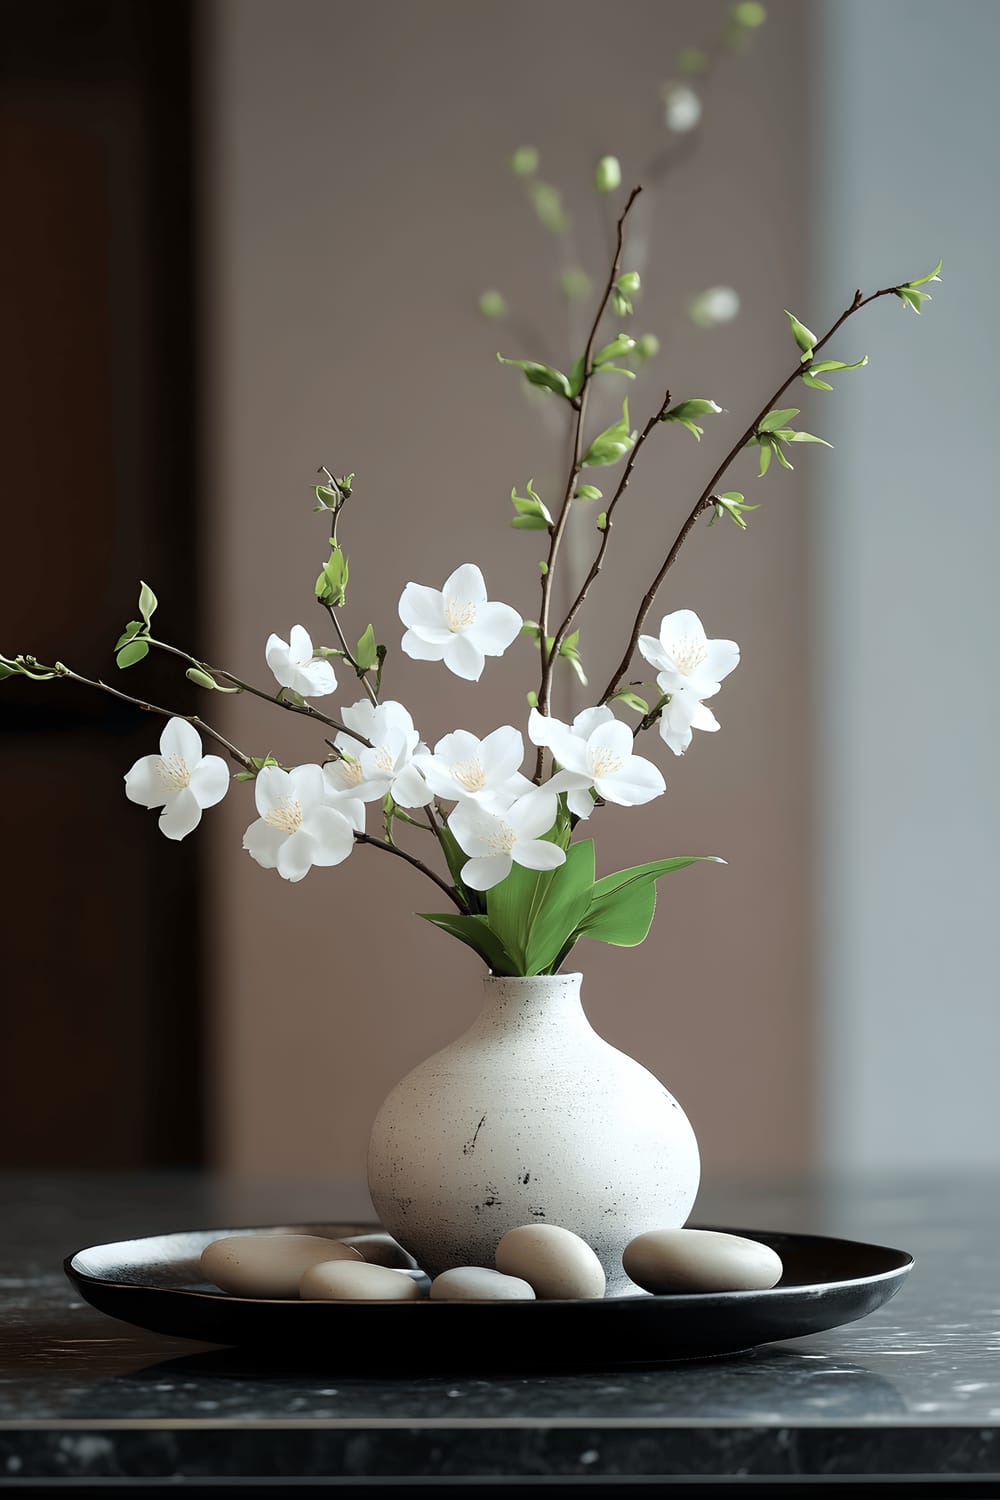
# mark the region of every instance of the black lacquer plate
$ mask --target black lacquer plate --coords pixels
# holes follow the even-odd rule
[[[226,1295],[202,1280],[198,1257],[207,1243],[230,1234],[274,1230],[338,1237],[370,1231],[378,1225],[285,1225],[252,1230],[221,1228],[175,1233],[84,1248],[65,1260],[66,1273],[83,1298],[105,1314],[157,1333],[220,1345],[237,1345],[354,1369],[369,1365],[386,1370],[553,1368],[665,1362],[739,1352],[760,1344],[806,1336],[860,1319],[891,1299],[913,1267],[913,1257],[904,1251],[828,1237],[737,1229],[722,1230],[757,1240],[777,1250],[785,1269],[779,1285],[767,1291],[621,1297],[599,1301],[350,1303],[251,1299]]]

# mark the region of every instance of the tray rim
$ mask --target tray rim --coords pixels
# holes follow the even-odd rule
[[[760,1235],[824,1245],[850,1246],[899,1257],[899,1264],[886,1270],[832,1280],[747,1290],[629,1295],[603,1298],[434,1301],[427,1297],[390,1304],[399,1307],[427,1305],[438,1307],[496,1307],[509,1310],[514,1306],[579,1307],[583,1305],[613,1307],[681,1303],[686,1307],[710,1307],[723,1299],[778,1299],[828,1293],[836,1289],[891,1280],[905,1281],[917,1263],[912,1253],[897,1248],[854,1239],[787,1230],[752,1229],[697,1223],[685,1226],[752,1239]],[[387,1232],[377,1221],[332,1220],[312,1223],[238,1226],[217,1230],[198,1227],[87,1245],[66,1255],[62,1269],[72,1283],[144,1292],[238,1306],[331,1306],[330,1299],[236,1297],[221,1290],[212,1292],[186,1287],[168,1287],[151,1282],[123,1281],[94,1275],[74,1265],[78,1258],[92,1252],[187,1235],[217,1234],[220,1239],[232,1235],[276,1232],[307,1233],[339,1227],[352,1233]],[[352,1305],[385,1306],[384,1299],[352,1299]]]

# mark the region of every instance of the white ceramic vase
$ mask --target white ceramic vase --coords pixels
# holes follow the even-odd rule
[[[368,1165],[369,1189],[383,1224],[431,1276],[459,1264],[493,1265],[496,1244],[506,1231],[519,1225],[542,1221],[571,1229],[593,1247],[605,1268],[610,1296],[636,1291],[621,1267],[622,1250],[633,1237],[646,1230],[684,1225],[694,1201],[701,1171],[693,1129],[674,1098],[653,1075],[594,1033],[580,1003],[581,974],[528,978],[486,977],[484,1008],[465,1034],[411,1071],[385,1099],[372,1129]]]

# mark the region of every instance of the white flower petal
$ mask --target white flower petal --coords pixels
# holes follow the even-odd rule
[[[185,787],[167,802],[159,819],[159,829],[168,839],[180,841],[196,828],[201,820],[202,810],[195,795],[189,787]]]
[[[402,769],[392,782],[391,793],[397,804],[405,809],[415,808],[425,806],[433,800],[433,793],[419,767],[411,762]]]
[[[169,720],[161,734],[160,743],[160,753],[166,759],[177,758],[183,761],[190,770],[203,756],[202,740],[196,729],[185,719],[174,717]]]
[[[313,808],[324,804],[327,799],[327,786],[322,766],[315,764],[305,764],[294,768],[288,774],[288,799],[299,802],[304,813]]]
[[[504,814],[505,820],[515,831],[519,840],[534,840],[551,829],[555,823],[558,807],[556,795],[543,786],[518,799]]]
[[[486,656],[501,656],[518,636],[523,624],[523,618],[510,606],[496,601],[477,605],[474,622],[463,632]]]
[[[665,783],[662,774],[653,763],[639,756],[631,755],[621,770],[606,778],[595,778],[595,785],[599,795],[609,802],[624,806],[640,806],[665,792]]]
[[[660,630],[660,642],[665,652],[674,658],[678,649],[689,642],[704,645],[707,640],[706,633],[699,617],[694,611],[687,609],[680,609],[662,618]]]
[[[258,812],[264,817],[273,810],[286,804],[291,798],[289,773],[278,767],[265,766],[257,774],[254,785],[255,802]]]
[[[376,709],[367,697],[341,710],[341,717],[345,725],[363,738],[374,742],[374,718]],[[354,754],[358,741],[351,736],[343,736],[342,731],[337,737],[338,748],[342,737],[345,742],[342,747]]]
[[[147,808],[155,808],[164,805],[173,789],[165,782],[161,774],[162,759],[161,755],[149,755],[139,759],[125,775],[125,795],[131,802]]]
[[[449,633],[448,629],[442,592],[410,581],[406,586],[400,598],[398,609],[400,619],[405,626],[422,632],[435,632],[433,639],[442,638]]]
[[[503,725],[493,731],[482,740],[479,749],[479,758],[488,784],[491,788],[508,780],[517,772],[524,759],[524,743],[522,734],[513,726]]]
[[[708,653],[702,669],[716,682],[720,682],[738,666],[740,661],[740,648],[735,641],[719,639],[707,642]]]
[[[486,604],[487,592],[483,574],[476,564],[466,563],[455,569],[444,584],[441,593],[445,610],[450,603],[477,605],[477,618],[479,613],[478,607]]]
[[[614,713],[607,705],[600,705],[591,708],[587,708],[578,713],[573,720],[572,728],[574,733],[586,739],[590,737],[597,728],[614,720]]]
[[[599,725],[588,738],[587,745],[588,768],[593,772],[595,764],[599,764],[602,758],[609,757],[624,760],[632,755],[633,736],[629,727],[623,722],[614,719]]]
[[[567,807],[572,814],[579,819],[584,820],[588,819],[594,811],[595,804],[588,787],[583,789],[569,789],[566,794],[567,800]]]
[[[452,634],[444,648],[443,657],[446,666],[456,675],[466,680],[479,681],[485,664],[484,652],[473,643],[467,634]]]
[[[337,865],[347,858],[354,848],[354,826],[344,811],[329,805],[315,807],[304,814],[301,832],[307,834],[312,839],[311,863],[325,867]],[[295,834],[293,840],[300,835]]]
[[[451,632],[445,631],[440,632],[440,640],[431,641],[424,638],[414,627],[406,631],[401,640],[401,650],[414,660],[439,661],[444,658],[446,645],[455,639]]]
[[[704,703],[698,703],[691,718],[691,728],[711,732],[718,731],[721,726],[713,711]]]
[[[535,706],[529,711],[528,736],[532,744],[542,747],[548,747],[550,743],[550,737],[552,726],[561,722],[546,715],[542,715]]]
[[[648,635],[641,635],[638,641],[638,649],[643,657],[658,670],[664,669],[667,664],[667,659],[660,641],[656,638]]]
[[[345,794],[334,794],[329,798],[328,805],[343,815],[347,820],[353,830],[358,833],[364,833],[366,822],[366,809],[364,801],[359,798]]]
[[[565,852],[556,844],[539,840],[529,840],[523,842],[519,841],[512,850],[513,861],[525,867],[536,870],[551,870],[565,863],[566,857]]]
[[[297,832],[290,834],[282,843],[277,854],[277,870],[284,879],[294,882],[301,880],[308,872],[314,862],[316,846],[311,836],[300,828]]]
[[[511,854],[497,854],[483,857],[471,857],[463,867],[461,877],[464,884],[477,891],[488,891],[500,883],[510,872],[513,862]]]
[[[291,629],[288,646],[288,652],[291,663],[296,666],[301,666],[311,662],[313,655],[313,642],[307,630],[301,624],[296,624]]]
[[[328,660],[320,659],[297,668],[293,668],[291,674],[293,680],[289,685],[303,696],[308,698],[332,695],[337,689],[337,679],[333,668]]]
[[[207,755],[192,769],[190,776],[190,787],[203,810],[216,805],[226,796],[230,786],[230,772],[227,762],[221,757],[214,755]]]
[[[243,847],[259,865],[267,869],[276,868],[279,850],[288,836],[285,831],[274,828],[261,818],[257,820],[247,828],[243,838]]]
[[[488,838],[496,831],[498,820],[473,803],[466,802],[458,804],[448,816],[447,825],[461,848],[467,854],[475,856],[491,853],[492,848]]]

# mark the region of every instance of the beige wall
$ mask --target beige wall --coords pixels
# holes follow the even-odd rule
[[[597,155],[616,150],[631,183],[660,131],[657,91],[678,48],[700,37],[688,6],[670,0],[380,3],[329,0],[218,0],[209,12],[211,59],[205,79],[207,453],[214,654],[233,669],[264,680],[263,639],[299,620],[321,633],[310,591],[325,544],[306,489],[319,462],[359,474],[344,536],[353,563],[349,624],[359,632],[370,616],[395,648],[397,595],[408,578],[439,584],[457,562],[481,560],[495,594],[536,615],[538,539],[507,528],[511,484],[555,485],[562,442],[492,355],[513,340],[476,322],[476,294],[494,283],[539,319],[551,300],[552,248],[502,167],[510,148],[530,139],[571,197],[588,266],[598,273],[607,252],[587,180]],[[672,576],[662,608],[696,607],[713,633],[741,640],[745,662],[718,700],[723,734],[701,737],[685,760],[662,755],[669,794],[646,813],[604,812],[595,826],[602,870],[669,853],[722,853],[729,868],[693,868],[666,881],[651,939],[632,952],[580,945],[589,1013],[600,1031],[664,1076],[694,1119],[710,1175],[807,1165],[812,1150],[802,554],[806,472],[823,458],[810,450],[795,475],[777,474],[747,536],[726,525],[697,534]],[[220,1164],[260,1175],[362,1171],[368,1124],[383,1094],[406,1069],[457,1033],[477,1006],[479,961],[406,913],[434,904],[408,869],[368,849],[294,887],[254,866],[238,845],[253,811],[249,793],[233,796],[214,819],[212,932],[215,1150]],[[666,335],[662,354],[630,391],[637,420],[663,393],[712,395],[727,407],[700,450],[683,430],[663,429],[637,473],[583,641],[598,686],[621,650],[632,600],[720,452],[790,361],[782,306],[798,307],[802,265],[801,6],[772,0],[766,46],[723,70],[701,151],[645,209],[638,228],[652,237],[639,325]],[[471,686],[394,651],[386,688],[408,704],[430,740],[459,725],[482,732],[521,716],[535,665],[525,642]],[[228,721],[243,745],[290,760],[318,758],[323,746],[297,722],[241,700]],[[746,313],[732,329],[704,335],[689,328],[679,310],[687,293],[724,280],[740,287]],[[696,16],[709,29],[723,7],[705,3]],[[557,318],[548,336],[569,360]]]

